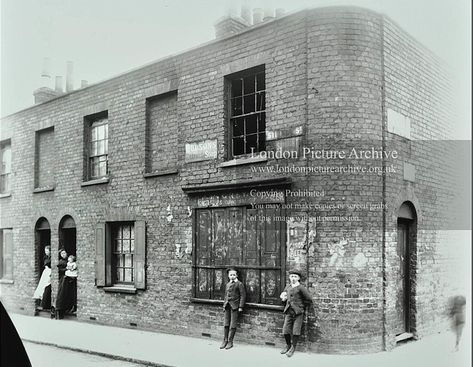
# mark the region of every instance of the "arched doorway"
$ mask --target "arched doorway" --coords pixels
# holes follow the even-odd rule
[[[59,235],[59,248],[65,250],[68,255],[72,255],[77,257],[76,240],[76,225],[74,220],[71,216],[67,215],[60,220],[58,235]],[[68,293],[67,299],[71,299],[72,304],[72,308],[62,310],[63,315],[75,315],[77,308],[77,284],[75,279],[74,281],[74,285],[72,288],[69,283],[69,290],[73,293]],[[76,258],[76,262],[80,262],[80,259]],[[66,277],[69,281],[71,279]]]
[[[65,249],[68,254],[76,256],[76,227],[74,219],[71,216],[67,215],[61,219],[59,227],[59,248]]]
[[[45,249],[47,247],[51,248],[51,232],[49,222],[46,218],[42,217],[37,220],[35,227],[35,276],[36,284],[39,283],[44,270],[45,266],[48,261]],[[51,286],[49,285],[46,292],[46,288],[42,293],[40,290],[38,295],[35,294],[35,312],[36,316],[40,311],[49,311],[51,307]],[[49,267],[51,266],[49,256]]]
[[[415,286],[416,264],[417,215],[414,205],[410,202],[406,201],[400,207],[398,211],[397,222],[397,247],[396,251],[398,263],[395,269],[395,277],[397,290],[396,309],[397,320],[396,325],[396,333],[399,341],[413,336],[415,329],[415,312],[416,308],[415,303]]]

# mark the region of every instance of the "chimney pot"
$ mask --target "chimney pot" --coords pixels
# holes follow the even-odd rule
[[[43,63],[42,68],[41,77],[50,78],[51,76],[51,59],[47,57],[46,57],[44,58],[43,59]]]
[[[253,11],[253,24],[256,24],[254,25],[261,23],[263,20],[263,9],[261,8],[254,8]]]
[[[67,61],[66,66],[66,92],[70,92],[73,91],[74,87],[72,86],[74,85],[73,80],[73,62],[71,61]]]
[[[55,79],[55,91],[59,93],[63,93],[63,77],[61,76],[56,76]]]
[[[269,5],[267,5],[264,10],[264,16],[263,21],[268,21],[274,18],[274,9]]]

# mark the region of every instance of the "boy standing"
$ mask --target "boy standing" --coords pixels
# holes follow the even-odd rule
[[[226,269],[229,280],[226,286],[223,308],[225,313],[224,330],[224,339],[219,349],[231,349],[233,346],[233,341],[236,329],[239,312],[242,312],[245,304],[246,296],[246,292],[243,283],[238,280],[237,275],[237,270],[234,268]]]
[[[306,288],[300,284],[301,276],[301,272],[297,270],[293,270],[289,272],[290,283],[280,295],[281,300],[286,303],[284,310],[285,317],[284,319],[283,332],[286,342],[286,348],[281,351],[281,354],[286,354],[288,358],[293,356],[301,331],[302,324],[305,305],[312,303],[312,298]]]

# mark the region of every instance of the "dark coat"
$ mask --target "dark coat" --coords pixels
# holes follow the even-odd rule
[[[67,259],[60,258],[58,261],[57,268],[58,266],[59,279],[62,279],[64,276],[67,266]]]
[[[233,310],[244,307],[246,299],[246,291],[243,283],[238,280],[234,282],[228,282],[226,286],[225,294],[224,303],[223,307],[225,308],[228,303]]]
[[[287,294],[286,304],[284,310],[284,314],[288,311],[291,306],[296,315],[302,314],[306,305],[312,303],[312,298],[309,292],[304,286],[300,285],[293,287],[289,284],[284,290]]]
[[[43,265],[48,267],[51,268],[51,258],[50,254],[49,256],[44,255],[43,261]]]

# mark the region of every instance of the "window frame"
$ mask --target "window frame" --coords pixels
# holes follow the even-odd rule
[[[225,271],[228,267],[234,266],[239,269],[244,273],[250,270],[259,271],[258,296],[257,303],[247,300],[247,304],[259,308],[280,309],[279,293],[275,294],[274,298],[277,299],[272,303],[264,303],[262,288],[262,271],[277,271],[279,278],[279,288],[281,293],[285,286],[286,260],[286,249],[287,245],[286,236],[286,223],[278,220],[279,226],[280,246],[279,250],[280,262],[280,266],[266,266],[262,265],[263,257],[260,252],[259,259],[260,265],[238,264],[217,264],[206,265],[198,264],[199,251],[197,230],[199,226],[198,219],[199,221],[198,211],[219,209],[228,210],[234,208],[244,208],[243,222],[248,223],[247,210],[251,209],[251,205],[239,205],[235,206],[216,207],[200,208],[195,208],[193,218],[193,248],[192,267],[193,271],[192,278],[192,301],[206,303],[223,303],[223,298],[218,298],[219,295],[212,295],[213,286],[210,286],[209,297],[205,298],[198,294],[198,273],[199,269],[212,269],[215,276],[215,270],[222,270],[223,281],[223,287],[227,282]],[[279,216],[284,216],[285,212],[279,205]],[[244,226],[242,233],[247,233],[248,228]],[[239,280],[246,282],[246,278],[240,276]],[[210,230],[213,237],[213,224]],[[261,234],[256,230],[255,237]],[[258,244],[260,251],[262,245]],[[241,249],[242,253],[246,248]],[[247,297],[249,292],[247,287]]]
[[[90,115],[84,117],[84,182],[95,181],[106,179],[109,177],[109,119],[108,110]],[[104,131],[105,138],[99,139],[93,139],[93,135],[94,129],[99,129],[105,126],[105,133]],[[99,175],[94,175],[93,169],[95,164],[99,165],[105,163],[105,172],[102,176],[99,169]],[[104,146],[104,152],[97,152],[98,148],[97,148],[94,153],[93,144],[97,142],[97,147],[100,142],[102,142]],[[93,163],[94,160],[98,160],[98,163]]]
[[[134,222],[113,222],[115,223],[110,223],[111,239],[112,244],[111,249],[112,256],[111,259],[112,283],[114,285],[134,285],[134,264],[133,260],[134,254]],[[117,274],[119,268],[123,269],[123,278],[125,278],[125,269],[131,269],[131,277],[130,281],[124,280],[119,280]],[[131,241],[133,241],[133,251],[127,252],[123,251],[123,247],[124,241],[129,241],[129,245],[131,249]],[[123,237],[123,229],[126,227],[130,229],[130,237],[127,239]],[[131,267],[127,267],[126,264],[125,258],[127,254],[131,255]],[[119,241],[121,242],[121,246],[122,251],[116,251],[115,243]],[[123,266],[119,266],[118,263],[117,256],[123,256]],[[118,237],[117,231],[121,232],[121,237]]]
[[[0,195],[8,195],[11,191],[11,182],[12,160],[12,148],[11,139],[7,139],[0,142]],[[4,153],[7,149],[8,147],[9,153],[9,171],[4,170],[3,157],[4,159]],[[4,185],[6,181],[7,185]],[[7,165],[5,163],[5,168]]]
[[[227,159],[231,160],[250,157],[253,155],[266,150],[266,141],[267,119],[266,100],[267,90],[266,86],[267,82],[265,65],[262,64],[224,76],[225,90],[224,98],[225,102],[225,116],[227,136]],[[243,138],[243,145],[244,153],[238,154],[234,154],[234,134],[233,121],[238,119],[242,119],[243,125],[243,134],[237,136],[237,138]],[[241,95],[233,96],[233,82],[237,80],[243,80],[249,77],[254,77],[254,91],[249,93],[245,93],[244,87],[244,82],[242,82]],[[233,115],[232,101],[238,98],[242,99],[242,113],[238,115]],[[245,113],[244,109],[245,97],[254,96],[254,111]],[[256,148],[252,154],[251,150],[247,151],[247,137],[255,135],[257,143]],[[251,117],[255,117],[256,130],[249,133],[246,132],[247,122]],[[257,86],[258,80],[257,75],[263,74],[264,89],[259,90]],[[257,95],[262,95],[264,105],[263,109],[257,110]],[[264,128],[260,131],[260,122],[262,119]],[[264,139],[260,143],[260,137]]]

